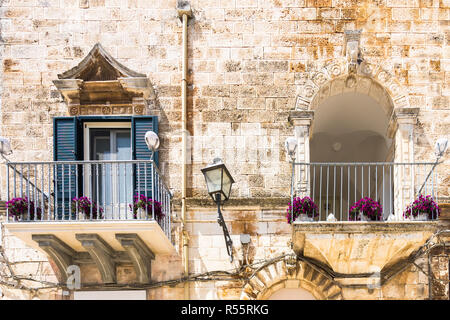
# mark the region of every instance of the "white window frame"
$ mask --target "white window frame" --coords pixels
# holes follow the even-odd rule
[[[132,143],[133,139],[131,135],[131,120],[126,122],[85,122],[83,125],[83,133],[84,149],[83,151],[85,160],[90,160],[90,128],[116,129],[130,129],[130,142]],[[83,195],[91,195],[90,188],[89,179],[83,179]],[[89,177],[89,170],[88,166],[84,166],[83,173],[83,177]],[[130,159],[132,159],[132,148],[130,148]]]

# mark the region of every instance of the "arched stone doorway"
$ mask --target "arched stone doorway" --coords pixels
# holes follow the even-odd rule
[[[308,291],[304,289],[300,288],[284,288],[277,291],[268,297],[267,296],[267,300],[316,300],[316,298]]]
[[[240,299],[247,300],[259,299],[257,300],[272,299],[289,298],[293,300],[307,299],[326,300],[335,300],[342,299],[342,293],[341,289],[327,273],[304,261],[297,260],[296,255],[288,255],[282,259],[269,264],[258,270],[251,276],[244,287]]]
[[[348,220],[348,208],[356,201],[365,196],[378,200],[383,206],[384,219],[392,212],[400,219],[404,205],[410,201],[414,190],[409,182],[403,177],[404,171],[388,172],[394,167],[376,168],[377,173],[366,171],[368,167],[356,167],[355,163],[392,162],[414,162],[414,125],[417,118],[418,108],[409,108],[407,95],[397,80],[379,65],[375,66],[364,62],[355,69],[351,68],[352,64],[344,60],[327,64],[316,72],[311,72],[309,76],[299,88],[296,109],[290,113],[290,119],[294,126],[295,135],[298,140],[297,162],[312,163],[353,163],[350,167],[324,165],[323,169],[337,171],[319,173],[321,166],[308,165],[296,168],[295,194],[301,196],[318,196],[322,201],[318,200],[321,211],[321,220],[325,220],[329,213],[333,212],[338,220]],[[393,184],[394,175],[402,184]],[[326,184],[331,184],[332,194],[327,194],[330,187]]]

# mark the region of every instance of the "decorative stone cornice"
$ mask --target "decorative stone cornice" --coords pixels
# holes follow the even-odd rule
[[[145,109],[148,100],[155,99],[156,96],[150,80],[143,74],[131,70],[115,60],[98,42],[83,60],[75,67],[63,73],[58,75],[59,80],[54,80],[53,82],[67,103],[69,108],[69,115],[117,114],[144,114]]]

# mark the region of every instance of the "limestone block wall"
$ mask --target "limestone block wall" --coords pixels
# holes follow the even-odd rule
[[[432,149],[436,138],[450,135],[449,80],[450,72],[449,29],[450,3],[446,0],[295,0],[225,0],[191,0],[194,18],[189,21],[188,129],[191,135],[191,163],[188,169],[188,197],[206,198],[206,188],[200,170],[216,156],[222,157],[236,181],[232,193],[233,198],[251,198],[263,203],[272,198],[287,198],[290,190],[290,169],[283,146],[286,137],[295,135],[293,128],[288,122],[289,111],[295,108],[299,86],[327,62],[345,57],[345,30],[362,29],[360,45],[364,59],[374,65],[380,65],[397,78],[406,91],[410,106],[421,108],[415,128],[414,157],[416,161],[434,161]],[[53,117],[68,115],[67,107],[52,82],[58,74],[74,67],[98,41],[121,63],[148,76],[156,90],[156,99],[145,112],[160,116],[161,168],[170,187],[174,190],[176,199],[180,197],[181,148],[181,23],[177,15],[175,0],[46,0],[5,0],[0,3],[1,52],[0,85],[0,134],[10,139],[14,152],[9,158],[15,161],[51,160],[53,147]],[[237,210],[227,218],[235,244],[239,244],[238,234],[245,233],[251,234],[255,260],[269,258],[288,248],[286,244],[290,236],[282,208],[258,209]],[[205,213],[202,208],[192,208],[190,228],[191,238],[191,272],[229,268],[225,248],[213,212]],[[192,297],[206,297],[218,287],[226,294],[217,297],[240,297],[237,292],[238,282],[198,282],[191,286]],[[2,235],[2,245],[11,259],[19,261],[30,254],[35,255],[31,260],[47,265],[42,255],[9,238],[6,230]],[[450,197],[450,166],[448,156],[438,169],[441,179],[440,197]],[[183,294],[183,288],[178,287],[149,290],[149,297],[173,297]],[[175,262],[171,258],[161,264],[161,270]],[[3,177],[0,194],[5,198],[5,182]],[[162,280],[177,276],[157,273]],[[5,168],[2,164],[0,175],[5,177]],[[252,216],[250,224],[242,215]],[[352,295],[343,290],[344,298]]]

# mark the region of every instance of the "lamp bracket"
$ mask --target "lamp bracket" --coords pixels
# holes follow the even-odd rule
[[[215,199],[218,209],[218,216],[217,220],[220,226],[222,227],[224,235],[227,252],[230,258],[230,262],[233,262],[233,246],[231,237],[228,230],[222,214],[220,208],[221,200],[221,196],[219,192],[217,195],[216,193]]]

